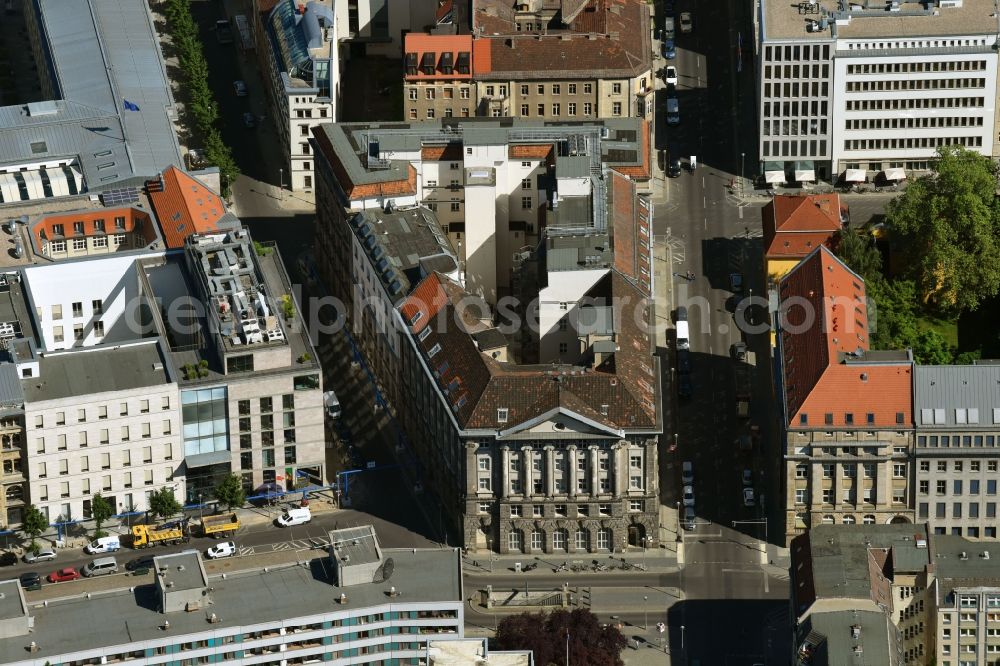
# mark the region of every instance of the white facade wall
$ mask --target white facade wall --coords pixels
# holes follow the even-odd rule
[[[116,513],[127,511],[130,505],[141,511],[148,508],[147,495],[164,487],[173,488],[178,501],[183,501],[185,480],[182,474],[183,450],[177,384],[167,384],[130,390],[70,397],[26,404],[26,470],[31,501],[48,515],[50,521],[84,518],[84,502],[99,493],[107,499],[114,498]]]
[[[551,271],[548,274],[548,286],[540,290],[538,300],[539,336],[539,362],[544,363],[559,361],[573,362],[577,360],[581,352],[578,340],[578,335],[573,326],[579,302],[590,289],[603,277],[608,273],[607,269],[591,270]],[[564,317],[568,320],[564,331],[559,330],[559,323]],[[566,351],[561,351],[560,344],[566,344]]]
[[[293,191],[312,191],[315,185],[314,176],[314,160],[309,140],[312,135],[312,128],[318,125],[335,121],[337,114],[337,100],[339,93],[339,69],[331,65],[331,79],[336,79],[336,83],[331,80],[331,90],[334,97],[325,101],[319,101],[314,93],[295,93],[294,89],[281,91],[283,116],[287,121],[286,139],[289,151],[289,165],[290,173],[286,172],[283,177],[283,183]]]
[[[44,349],[53,350],[120,342],[135,339],[140,332],[134,324],[138,304],[139,284],[135,269],[136,255],[105,256],[99,261],[57,263],[25,268],[26,288],[34,307]],[[74,330],[76,326],[82,327],[83,340],[75,340]],[[94,325],[98,321],[103,322],[104,336],[100,336]],[[74,316],[74,304],[78,304],[80,315]],[[99,299],[101,312],[95,311],[95,302]]]
[[[838,40],[835,52],[832,114],[834,170],[843,171],[848,163],[858,163],[860,168],[870,168],[874,161],[878,170],[895,166],[911,168],[911,163],[934,159],[939,144],[958,143],[984,155],[992,155],[997,85],[997,54],[992,48],[995,37],[969,35],[949,38]],[[930,54],[925,49],[964,50],[971,52]]]

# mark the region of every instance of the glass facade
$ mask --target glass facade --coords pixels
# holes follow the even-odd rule
[[[182,391],[181,396],[184,446],[185,457],[228,450],[227,388],[223,387]]]

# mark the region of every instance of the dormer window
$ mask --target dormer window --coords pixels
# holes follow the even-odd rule
[[[439,62],[439,67],[442,73],[446,75],[451,75],[453,72],[454,60],[452,52],[445,52],[441,54]]]
[[[428,352],[428,358],[432,358],[441,351],[441,345],[437,342]]]
[[[508,420],[508,416],[509,412],[508,408],[497,408],[497,419],[498,423],[506,423]]]
[[[459,52],[457,59],[457,69],[459,74],[465,74],[467,75],[471,73],[471,60],[469,52]]]
[[[421,70],[424,75],[434,75],[435,71],[435,54],[432,52],[427,52],[423,54],[421,65]]]
[[[410,52],[405,54],[405,61],[406,75],[410,76],[414,76],[418,74],[418,55],[414,52]]]
[[[418,310],[413,316],[409,322],[411,327],[413,326],[423,318],[424,314],[422,310]]]

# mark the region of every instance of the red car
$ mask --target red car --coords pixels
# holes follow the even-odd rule
[[[74,568],[64,568],[48,575],[47,580],[52,583],[72,581],[81,578],[81,574]]]

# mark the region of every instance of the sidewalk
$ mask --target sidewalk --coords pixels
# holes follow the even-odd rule
[[[676,551],[661,547],[657,549],[651,548],[644,553],[638,550],[621,553],[570,553],[518,554],[490,555],[486,553],[478,554],[469,553],[463,556],[463,570],[465,574],[482,575],[494,574],[505,575],[517,573],[517,564],[521,563],[524,580],[529,583],[534,578],[550,577],[563,571],[556,571],[565,562],[569,568],[574,565],[586,567],[584,571],[566,571],[571,574],[602,573],[614,572],[619,573],[659,573],[676,571],[678,567]],[[594,563],[599,563],[608,568],[604,570],[595,570]],[[530,564],[537,567],[529,571],[523,569]]]

